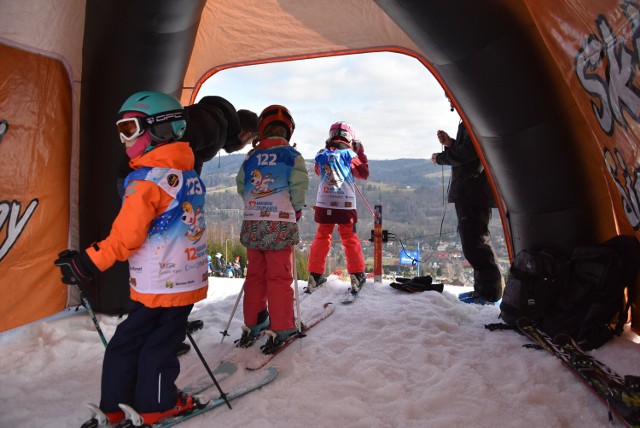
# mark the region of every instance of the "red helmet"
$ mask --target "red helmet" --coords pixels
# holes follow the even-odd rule
[[[288,109],[281,105],[270,105],[263,110],[259,117],[258,126],[258,132],[263,133],[267,126],[273,124],[278,124],[283,126],[287,131],[287,140],[290,140],[292,134],[295,128],[295,123]]]

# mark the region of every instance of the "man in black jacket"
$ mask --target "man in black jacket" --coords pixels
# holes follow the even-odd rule
[[[200,174],[203,163],[211,159],[222,149],[229,154],[240,150],[251,143],[257,130],[258,118],[256,113],[248,110],[236,110],[234,106],[223,97],[215,96],[205,96],[197,103],[185,107],[187,124],[187,128],[182,140],[189,142],[195,156],[195,170]]]
[[[432,163],[440,165],[448,165],[452,167],[451,181],[447,202],[454,203],[458,222],[458,231],[462,246],[463,254],[474,270],[474,291],[460,294],[460,300],[466,303],[489,304],[496,302],[502,297],[502,279],[491,243],[491,238],[488,226],[493,209],[496,205],[490,184],[467,129],[461,121],[458,127],[456,138],[452,139],[447,133],[441,130],[437,131],[438,140],[444,147],[444,152],[432,154]]]

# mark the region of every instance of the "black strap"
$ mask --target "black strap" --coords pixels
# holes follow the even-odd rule
[[[485,328],[491,331],[508,330],[516,330],[513,326],[503,323],[493,323],[491,324],[487,324],[486,323]]]

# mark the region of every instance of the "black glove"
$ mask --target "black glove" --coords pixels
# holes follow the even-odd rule
[[[84,251],[80,253],[77,251],[67,249],[59,254],[54,264],[59,267],[62,273],[62,282],[71,285],[80,285],[86,282],[91,281],[98,270],[95,265]]]

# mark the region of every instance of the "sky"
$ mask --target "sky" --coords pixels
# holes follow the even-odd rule
[[[238,109],[249,109],[259,114],[267,105],[280,104],[290,109],[296,125],[292,140],[305,158],[310,159],[323,147],[331,124],[340,121],[349,122],[355,131],[357,137],[364,145],[367,156],[374,160],[409,158],[431,158],[432,153],[442,151],[435,134],[440,128],[455,137],[459,120],[457,112],[451,112],[443,89],[428,69],[415,58],[397,53],[383,52],[341,56],[247,66],[223,70],[213,75],[203,85],[195,101],[207,95],[218,95],[226,98]]]
[[[608,422],[606,407],[552,355],[522,346],[531,342],[512,331],[490,331],[483,326],[498,322],[499,307],[462,304],[456,295],[470,288],[447,286],[442,294],[433,291],[409,294],[391,288],[389,279],[377,284],[368,280],[355,303],[348,306],[340,304],[350,284],[330,275],[328,283],[309,296],[301,292],[300,314],[303,321],[328,301],[336,304],[335,312],[274,358],[270,365],[279,369],[278,377],[263,388],[231,402],[232,409],[223,406],[180,424],[181,428],[208,428],[214,426],[233,428],[388,428],[434,428],[622,427],[621,421]],[[101,368],[104,348],[87,312],[70,309],[50,318],[0,334],[0,428],[51,428],[79,427],[90,415],[83,403],[99,401]],[[190,318],[204,320],[204,328],[192,334],[207,362],[213,369],[220,360],[234,360],[239,366],[237,373],[219,383],[225,392],[253,378],[244,367],[260,355],[258,344],[249,349],[234,349],[233,340],[239,338],[242,322],[242,303],[231,319],[243,279],[211,278],[207,299],[196,304]],[[621,374],[639,374],[640,337],[627,328],[623,334],[591,353]],[[181,388],[206,382],[209,376],[193,350],[180,358],[181,373],[177,383]],[[107,340],[111,338],[121,318],[97,314]],[[223,342],[221,333],[230,321],[229,336]],[[204,397],[219,398],[216,390],[209,390]],[[307,284],[298,280],[300,291]]]

